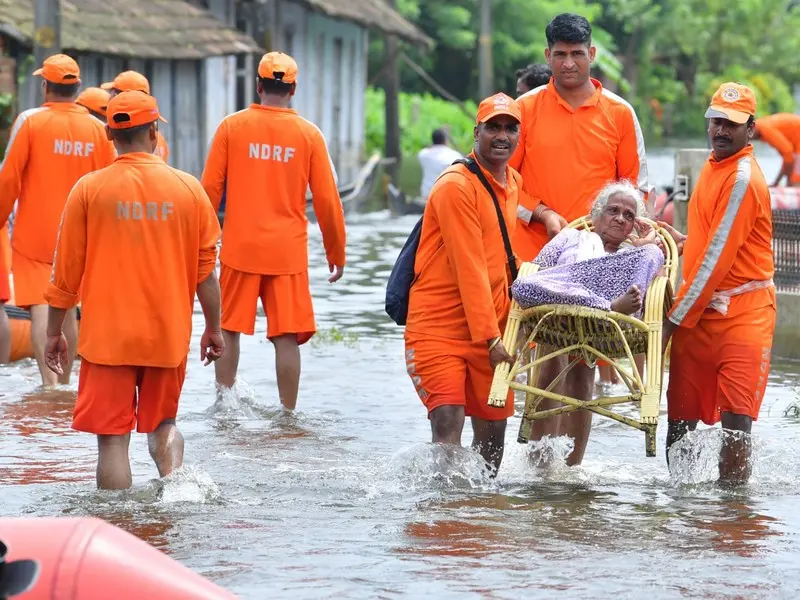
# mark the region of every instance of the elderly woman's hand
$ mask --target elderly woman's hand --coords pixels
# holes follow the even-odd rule
[[[634,223],[634,229],[638,237],[630,240],[630,243],[635,247],[641,247],[648,244],[653,244],[660,249],[666,257],[666,251],[662,239],[658,236],[655,228],[644,220],[637,218]]]

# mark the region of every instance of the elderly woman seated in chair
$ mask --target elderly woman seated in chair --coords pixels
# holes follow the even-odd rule
[[[609,184],[600,192],[591,210],[592,231],[571,228],[563,230],[546,245],[533,262],[541,267],[537,273],[517,280],[512,287],[512,294],[522,308],[553,304],[571,304],[637,316],[642,312],[643,297],[652,281],[664,265],[663,245],[652,227],[640,219],[646,212],[640,191],[626,180]],[[591,427],[592,412],[578,411],[533,421],[532,440],[536,441],[547,435],[554,437],[564,435],[574,438],[574,447],[566,463],[571,466],[582,462]],[[584,401],[590,400],[594,389],[595,369],[580,360],[552,391]],[[567,365],[568,356],[560,356],[541,365],[537,387],[545,390]],[[557,407],[558,403],[542,398],[539,411]]]

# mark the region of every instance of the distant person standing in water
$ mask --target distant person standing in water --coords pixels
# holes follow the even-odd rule
[[[342,277],[345,265],[345,221],[333,167],[322,132],[289,106],[297,87],[298,67],[293,58],[280,52],[270,52],[262,57],[258,67],[257,89],[261,102],[224,118],[215,133],[201,181],[217,211],[224,193],[226,204],[221,251],[222,327],[227,349],[225,357],[216,363],[216,378],[220,391],[231,388],[236,381],[239,363],[240,334],[254,335],[258,300],[262,303],[267,319],[267,337],[275,347],[275,364],[280,401],[286,409],[293,410],[297,403],[301,366],[300,346],[311,339],[316,330],[308,273],[308,228],[306,193],[310,185],[315,213],[321,230],[332,284]]]
[[[434,183],[444,170],[450,166],[456,160],[462,157],[461,153],[451,147],[448,143],[448,137],[445,129],[436,129],[432,135],[432,145],[419,150],[418,157],[422,170],[422,179],[420,191],[420,197],[423,202],[427,200]]]
[[[534,89],[548,84],[553,73],[547,64],[538,64],[534,63],[527,66],[516,71],[516,95],[520,96]]]
[[[127,489],[132,483],[128,452],[131,430],[147,434],[150,454],[163,478],[183,464],[184,440],[176,426],[179,398],[184,384],[195,294],[205,315],[206,327],[200,338],[200,358],[208,364],[221,356],[224,346],[220,330],[220,293],[215,270],[217,242],[220,234],[218,219],[200,183],[193,176],[169,167],[154,152],[157,141],[158,108],[154,97],[137,91],[119,93],[108,103],[106,132],[119,154],[112,165],[82,178],[71,191],[62,216],[52,280],[46,295],[50,305],[47,332],[46,359],[48,368],[61,375],[69,347],[61,331],[66,311],[74,307],[81,289],[83,309],[78,347],[82,358],[72,428],[97,435],[98,442],[97,487],[105,489]]]

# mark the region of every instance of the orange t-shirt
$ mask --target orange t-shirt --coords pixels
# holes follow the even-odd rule
[[[18,199],[18,206],[14,225],[12,245],[15,250],[30,259],[46,263],[52,263],[61,215],[70,190],[82,176],[112,163],[116,154],[112,143],[107,139],[103,123],[88,113],[85,108],[73,103],[45,103],[40,107],[25,111],[18,116],[12,128],[0,175],[0,225],[5,224]]]
[[[592,79],[596,89],[593,95],[576,111],[561,98],[553,82],[530,91],[517,100],[523,115],[519,143],[509,164],[523,176],[523,184],[519,212],[521,222],[517,228],[513,242],[515,250],[523,261],[532,261],[548,241],[545,227],[537,221],[530,223],[531,213],[541,201],[571,222],[588,214],[597,194],[607,182],[619,179],[628,179],[642,191],[647,191],[648,182],[644,140],[634,109],[623,99],[603,88],[599,81]]]
[[[231,115],[222,121],[213,139],[202,178],[202,183],[217,211],[224,191],[227,196],[220,261],[227,266],[239,271],[270,275],[297,274],[308,270],[308,220],[306,214],[306,192],[311,187],[314,209],[322,234],[328,262],[340,266],[345,264],[345,230],[343,210],[335,179],[334,171],[323,135],[315,125],[299,116],[293,109],[270,107],[253,104],[249,108]]]
[[[762,140],[776,149],[781,155],[785,164],[793,164],[795,160],[795,154],[800,154],[800,115],[789,113],[780,113],[756,119],[756,127]]]
[[[159,157],[144,153],[129,153],[121,156],[109,167],[82,178],[71,192],[65,208],[59,235],[52,280],[45,297],[51,306],[67,309],[75,306],[80,288],[82,307],[78,352],[84,359],[96,364],[162,367],[176,367],[186,358],[191,335],[193,306],[197,286],[212,273],[216,262],[216,247],[220,233],[218,218],[200,183],[191,175],[165,165]]]
[[[668,318],[681,327],[694,327],[700,319],[732,318],[750,310],[776,304],[774,287],[756,290],[732,297],[726,316],[708,307],[714,292],[732,289],[749,282],[770,280],[774,274],[772,242],[772,218],[770,194],[766,181],[753,153],[753,145],[748,145],[737,154],[720,161],[711,156],[703,168],[689,202],[687,237],[683,254],[683,280]]]
[[[478,342],[500,336],[500,327],[510,309],[508,262],[495,207],[491,197],[476,176],[463,165],[450,166],[433,186],[424,213],[420,240],[415,261],[416,280],[411,288],[406,330],[442,338]],[[501,205],[510,237],[514,231],[521,176],[507,166],[505,188],[490,174],[483,170]]]

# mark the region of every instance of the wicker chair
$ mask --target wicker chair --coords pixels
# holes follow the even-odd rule
[[[673,292],[678,282],[678,250],[672,237],[654,222],[643,219],[655,228],[666,249],[665,276],[658,276],[651,283],[646,293],[642,320],[611,311],[568,305],[546,305],[523,309],[513,300],[502,343],[515,358],[514,366],[504,363],[496,367],[488,404],[500,407],[505,406],[508,388],[526,393],[526,399],[517,442],[526,443],[530,440],[532,421],[560,414],[582,410],[588,410],[643,431],[645,435],[646,456],[651,457],[656,453],[655,437],[659,413],[664,365],[661,353],[663,320],[673,301]],[[597,360],[605,361],[618,372],[628,389],[624,396],[600,397],[585,401],[551,392],[580,359],[593,366]],[[572,356],[569,364],[545,390],[536,387],[539,366],[546,361],[561,355]],[[635,419],[611,410],[615,406],[639,402],[639,418]],[[588,216],[572,222],[568,227],[591,230],[593,224]],[[560,407],[548,410],[537,410],[542,397],[562,403]],[[639,372],[633,357],[641,353],[646,354],[646,377]],[[538,271],[538,265],[523,263],[519,276],[531,275]],[[527,374],[527,384],[520,383],[516,379],[520,373]],[[530,348],[534,343],[537,349],[532,360]]]

